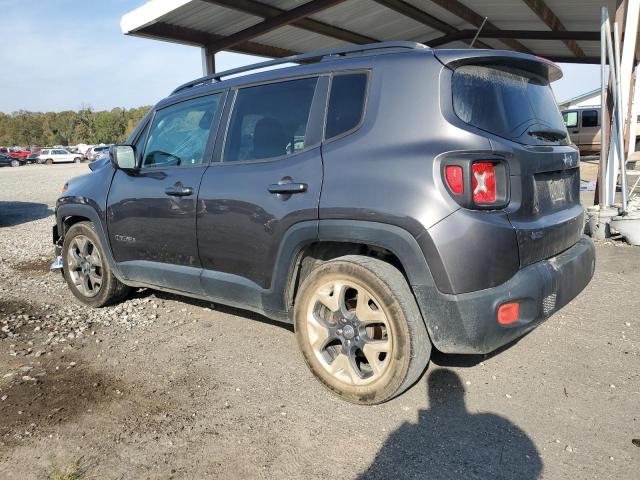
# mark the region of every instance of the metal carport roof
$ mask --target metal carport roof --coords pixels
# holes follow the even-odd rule
[[[475,46],[482,48],[508,49],[531,53],[559,62],[599,63],[600,9],[606,5],[613,16],[625,6],[622,0],[312,0],[151,0],[122,17],[121,28],[125,34],[152,38],[204,47],[210,58],[217,52],[226,50],[270,57],[281,57],[309,51],[391,40],[408,40],[421,42],[434,47],[461,47],[469,44],[487,16]]]

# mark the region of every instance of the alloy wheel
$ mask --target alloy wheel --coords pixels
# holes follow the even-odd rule
[[[312,298],[307,313],[307,326],[310,345],[316,357],[324,368],[337,379],[349,385],[365,385],[373,382],[382,376],[390,362],[393,346],[393,341],[387,315],[382,309],[380,301],[367,289],[363,286],[347,280],[337,280],[325,284],[318,288]]]
[[[87,297],[93,297],[98,294],[103,283],[102,279],[103,267],[101,256],[97,246],[87,237],[83,235],[77,235],[70,243],[67,252],[67,257],[70,277],[76,287],[81,294]]]

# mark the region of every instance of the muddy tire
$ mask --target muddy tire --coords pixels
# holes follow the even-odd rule
[[[382,403],[402,393],[416,382],[427,367],[431,351],[431,343],[420,312],[407,282],[399,270],[384,261],[361,256],[349,255],[319,265],[304,280],[295,299],[294,322],[297,341],[304,358],[311,371],[321,383],[344,400],[357,404],[370,405]]]
[[[100,307],[115,303],[123,299],[130,292],[130,287],[123,284],[113,274],[98,236],[92,222],[80,222],[73,225],[67,232],[64,238],[62,254],[63,258],[63,270],[65,279],[72,293],[81,303],[93,307]]]

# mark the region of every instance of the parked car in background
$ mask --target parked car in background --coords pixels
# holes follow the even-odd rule
[[[26,160],[25,159],[9,157],[11,156],[4,154],[0,154],[0,166],[6,166],[17,167],[26,164]]]
[[[82,160],[82,156],[79,154],[75,154],[65,149],[57,148],[52,148],[50,149],[43,149],[38,157],[38,163],[42,163],[51,164],[56,163],[71,162],[80,163]]]
[[[26,160],[31,152],[29,150],[21,148],[22,147],[0,147],[0,154],[4,154],[12,158]]]
[[[88,149],[85,153],[84,157],[91,161],[98,159],[99,155],[103,153],[108,153],[110,146],[111,145],[106,145],[102,146],[95,146]]]
[[[42,150],[42,148],[32,148],[29,155],[27,157],[27,163],[34,163],[38,162],[38,157],[40,154]]]
[[[563,121],[569,133],[572,142],[577,145],[582,155],[591,155],[600,153],[601,145],[601,111],[600,107],[581,107],[579,108],[567,109],[562,111]],[[635,139],[636,151],[640,150],[640,115],[636,120],[638,124],[637,134]]]
[[[427,367],[433,346],[444,353],[487,354],[523,336],[565,306],[588,284],[596,267],[593,242],[582,235],[584,212],[579,196],[579,152],[570,142],[549,83],[563,76],[557,65],[539,57],[509,51],[431,49],[418,44],[391,42],[338,50],[335,55],[316,54],[317,62],[211,82],[205,77],[181,86],[150,110],[126,143],[111,148],[111,161],[92,164],[91,173],[67,182],[57,203],[53,237],[57,258],[52,268],[62,270],[71,293],[83,303],[96,308],[122,300],[132,288],[152,288],[253,310],[276,320],[292,323],[303,357],[320,382],[347,401],[373,405],[397,396],[416,382]]]

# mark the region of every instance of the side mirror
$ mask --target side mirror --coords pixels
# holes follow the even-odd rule
[[[135,148],[130,145],[112,145],[109,151],[111,159],[112,164],[117,168],[124,169],[134,169],[137,167],[136,163]]]

